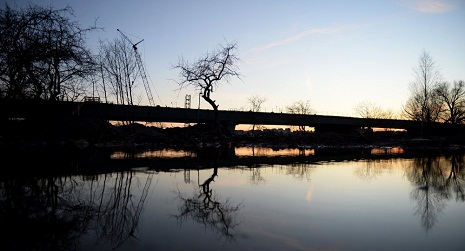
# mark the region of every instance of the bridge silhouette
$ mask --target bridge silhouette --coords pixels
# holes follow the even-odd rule
[[[154,106],[143,106],[112,104],[96,102],[41,101],[25,100],[0,100],[0,118],[24,118],[49,119],[67,117],[98,118],[113,121],[167,122],[176,123],[208,123],[214,121],[215,115],[213,110],[202,109],[177,108]],[[456,125],[441,123],[428,123],[417,121],[393,119],[379,119],[321,115],[308,115],[284,113],[219,110],[219,119],[221,124],[228,126],[230,130],[241,124],[258,125],[301,126],[315,127],[315,132],[348,132],[364,128],[381,128],[402,129],[412,133],[423,135],[451,135],[459,133],[465,133],[465,125]]]

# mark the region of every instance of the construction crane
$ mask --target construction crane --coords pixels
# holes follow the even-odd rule
[[[120,32],[124,39],[125,39],[131,44],[133,49],[135,53],[137,66],[141,76],[147,95],[150,106],[155,106],[155,102],[154,102],[149,83],[148,82],[147,77],[145,72],[145,68],[142,62],[140,54],[139,54],[137,49],[137,45],[143,41],[143,39],[140,41],[134,44],[123,32],[118,29],[116,31]]]

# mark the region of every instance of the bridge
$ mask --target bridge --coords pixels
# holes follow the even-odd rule
[[[215,115],[213,110],[201,109],[174,108],[170,107],[123,105],[93,102],[41,101],[25,100],[21,101],[9,100],[0,100],[0,118],[35,118],[48,119],[66,117],[98,118],[113,121],[169,122],[176,123],[206,123],[214,121]],[[239,124],[260,125],[303,126],[314,127],[316,132],[348,132],[365,128],[383,128],[402,129],[417,134],[453,135],[465,133],[465,125],[456,125],[440,123],[427,123],[416,121],[392,119],[380,119],[317,115],[309,115],[266,112],[232,111],[219,110],[219,122],[233,130]]]

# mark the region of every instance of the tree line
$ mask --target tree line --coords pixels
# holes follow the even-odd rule
[[[134,91],[144,76],[144,67],[138,60],[137,44],[130,41],[124,34],[110,41],[99,41],[98,53],[94,54],[86,44],[86,35],[104,29],[95,25],[84,28],[70,18],[75,16],[71,7],[57,9],[31,4],[23,8],[13,9],[6,3],[0,11],[0,99],[35,99],[57,101],[78,101],[87,96],[102,98],[104,102],[132,105],[142,103],[143,95]],[[402,117],[411,120],[429,122],[439,122],[457,124],[465,124],[465,85],[463,79],[452,82],[444,81],[433,58],[426,50],[420,55],[418,65],[414,70],[415,80],[411,83],[410,96],[403,107]],[[238,47],[237,43],[226,41],[214,50],[193,61],[189,61],[181,57],[173,68],[179,71],[179,81],[176,82],[180,90],[188,86],[194,87],[217,114],[219,106],[212,96],[213,91],[233,78],[241,79],[237,64],[240,60],[237,54]],[[369,102],[362,102],[354,109],[360,117],[371,118],[392,118],[396,115],[391,111],[382,109]],[[309,101],[297,101],[285,108],[288,113],[311,114],[316,112],[311,108]],[[267,98],[255,95],[250,97],[248,101],[253,111],[259,111]]]
[[[418,65],[413,69],[414,79],[410,84],[410,95],[402,109],[401,113],[397,114],[393,111],[388,109],[384,109],[372,102],[366,101],[361,101],[354,109],[357,115],[363,118],[386,119],[395,119],[404,118],[409,120],[425,122],[435,122],[455,124],[465,124],[465,82],[462,80],[456,80],[452,82],[445,81],[430,53],[425,50],[420,55],[418,59]],[[285,108],[288,113],[299,114],[312,114],[316,112],[310,107],[310,101],[299,100],[289,105]],[[248,98],[249,103],[252,111],[260,111],[262,104],[266,101],[265,97],[255,95]],[[299,130],[304,131],[305,127],[300,126]]]
[[[119,104],[136,104],[141,102],[142,97],[137,95],[134,91],[143,70],[137,63],[137,52],[131,44],[122,36],[109,41],[99,41],[98,53],[94,54],[86,43],[86,36],[90,33],[104,29],[95,25],[84,28],[70,18],[75,16],[72,8],[68,6],[62,9],[55,9],[32,4],[20,9],[13,9],[6,3],[0,11],[0,99],[34,99],[54,101],[79,101],[88,96],[92,97],[99,96],[106,102],[113,102]]]
[[[423,51],[419,57],[418,61],[418,65],[414,70],[415,79],[411,85],[411,95],[404,107],[404,111],[406,118],[417,121],[432,122],[441,122],[455,124],[463,124],[465,121],[465,84],[463,80],[457,80],[452,83],[444,80],[435,62],[432,57],[427,51]]]

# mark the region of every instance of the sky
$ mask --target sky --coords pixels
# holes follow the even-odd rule
[[[95,24],[103,29],[88,34],[88,46],[97,53],[98,40],[112,40],[120,36],[118,29],[125,33],[134,43],[143,40],[138,46],[146,70],[155,104],[171,107],[184,107],[186,95],[191,95],[191,108],[199,108],[199,92],[191,87],[178,90],[179,70],[173,68],[181,57],[192,62],[229,41],[238,45],[237,55],[241,60],[237,65],[241,78],[222,83],[211,95],[221,110],[250,110],[248,99],[254,95],[267,99],[262,105],[264,112],[285,112],[285,108],[298,101],[308,102],[315,113],[322,115],[356,116],[355,107],[363,102],[368,102],[386,110],[400,113],[410,94],[410,85],[415,79],[414,73],[420,54],[425,51],[433,58],[445,81],[465,80],[465,0],[261,0],[238,0],[232,1],[210,0],[32,0],[6,0],[10,7],[17,8],[30,3],[56,8],[71,7],[76,15],[70,19],[76,21],[84,28]],[[141,104],[148,104],[144,88],[140,83]],[[212,109],[207,102],[200,100],[200,109]]]

